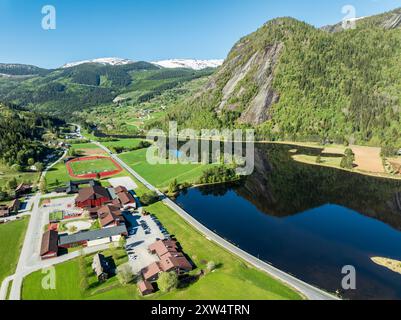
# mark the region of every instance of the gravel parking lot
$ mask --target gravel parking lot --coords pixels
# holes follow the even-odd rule
[[[164,239],[165,237],[158,226],[152,218],[151,216],[142,216],[139,214],[134,214],[127,218],[132,226],[133,227],[129,229],[130,235],[127,240],[127,251],[129,255],[129,261],[134,273],[138,273],[145,267],[146,267],[152,263],[158,261],[158,257],[149,253],[148,247],[159,239]]]
[[[121,177],[117,178],[114,178],[108,179],[109,183],[114,187],[123,186],[127,188],[127,190],[134,190],[138,188],[137,184],[129,177]]]

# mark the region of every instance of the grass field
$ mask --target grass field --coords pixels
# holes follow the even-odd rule
[[[14,178],[15,177],[18,183],[25,182],[35,182],[37,181],[39,177],[39,173],[35,172],[16,172],[12,170],[7,166],[2,164],[0,164],[0,187],[4,187],[8,181]]]
[[[95,144],[91,143],[81,143],[79,144],[74,144],[73,143],[72,148],[76,150],[85,149],[100,149]]]
[[[100,159],[86,160],[74,162],[70,162],[69,164],[72,169],[74,174],[76,175],[80,175],[90,173],[98,173],[105,172],[114,171],[118,169],[111,159],[109,158],[98,158]]]
[[[118,141],[102,142],[101,143],[108,148],[113,147],[130,148],[134,148],[138,147],[138,146],[141,141],[145,141],[142,139],[119,139]]]
[[[42,288],[41,281],[45,275],[40,271],[33,273],[24,279],[22,291],[22,300],[83,300],[87,299],[106,300],[115,300],[134,299],[138,294],[136,289],[133,285],[124,287],[119,284],[117,277],[110,278],[105,283],[99,284],[91,266],[93,259],[93,255],[90,255],[81,260],[80,258],[56,266],[56,290],[46,290]],[[116,267],[128,261],[125,251],[117,248],[113,253],[110,249],[102,252],[106,257],[113,256]],[[87,280],[87,284],[83,286],[82,275],[85,274]]]
[[[30,219],[26,217],[20,220],[0,225],[0,283],[8,276],[13,274],[17,265],[20,252],[29,220]]]
[[[195,263],[199,269],[206,270],[206,265],[207,261],[213,261],[220,266],[215,272],[208,274],[197,282],[186,289],[175,291],[164,295],[160,295],[160,299],[176,299],[180,300],[191,299],[210,299],[214,300],[227,299],[239,300],[246,299],[271,299],[275,300],[280,299],[300,299],[300,295],[280,282],[272,278],[267,274],[257,270],[238,258],[207,239],[195,230],[173,211],[160,202],[147,208],[148,211],[156,215],[169,232],[177,237],[184,250]]]
[[[194,164],[162,164],[152,165],[147,162],[146,157],[147,148],[119,155],[120,158],[152,184],[160,188],[167,187],[169,183],[175,179],[180,183],[188,182],[191,183],[196,183],[201,176],[204,170],[212,165]]]
[[[206,270],[207,261],[214,261],[219,267],[213,272],[207,274],[186,288],[175,290],[169,293],[157,293],[146,298],[147,299],[184,300],[188,299],[201,300],[209,299],[214,300],[228,299],[241,300],[247,300],[251,299],[264,300],[301,299],[300,295],[288,287],[264,273],[257,270],[215,244],[207,240],[170,209],[160,202],[147,208],[148,211],[156,215],[168,230],[178,238],[188,256],[193,260],[197,267],[194,273],[201,269]],[[126,300],[143,299],[138,293],[135,285],[122,286],[115,277],[100,286],[94,286],[96,282],[91,271],[87,270],[87,275],[90,289],[83,290],[81,285],[82,279],[79,270],[79,258],[72,261],[56,266],[56,275],[62,275],[57,277],[57,290],[43,290],[40,284],[43,277],[40,271],[29,275],[24,281],[22,295],[23,299],[53,300],[57,299],[68,300],[92,299],[97,300]],[[90,269],[91,257],[87,257],[86,261]],[[121,256],[121,261],[116,261],[120,263],[125,261],[126,257]]]
[[[49,220],[52,221],[59,221],[63,220],[63,216],[64,216],[62,211],[58,211],[54,212],[51,212],[49,215]]]
[[[61,161],[56,165],[51,168],[47,173],[45,179],[46,179],[47,189],[52,190],[58,187],[62,187],[66,185],[67,182],[71,180],[71,178],[63,161]]]

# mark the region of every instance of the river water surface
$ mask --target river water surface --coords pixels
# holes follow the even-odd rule
[[[401,260],[401,181],[389,180],[359,175],[338,170],[299,163],[292,160],[291,155],[295,152],[306,154],[316,154],[320,150],[282,145],[260,145],[255,150],[255,172],[238,185],[218,186],[188,190],[177,198],[177,203],[187,210],[191,215],[212,230],[250,253],[303,280],[331,292],[339,291],[343,298],[354,299],[401,299],[401,275],[395,273],[373,263],[370,258],[376,256]],[[356,272],[356,290],[343,290],[341,284],[343,276],[342,268],[347,265],[355,266]]]

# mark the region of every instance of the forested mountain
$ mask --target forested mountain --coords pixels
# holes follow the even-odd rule
[[[48,70],[37,67],[36,66],[20,64],[8,64],[0,63],[0,74],[12,76],[24,76],[41,75],[45,75],[51,72],[51,70]]]
[[[71,119],[74,113],[93,107],[111,104],[116,97],[125,93],[136,92],[136,98],[140,102],[146,101],[160,94],[165,90],[173,88],[184,82],[211,74],[211,70],[196,71],[187,69],[176,69],[172,70],[164,69],[147,62],[136,62],[122,65],[105,65],[97,63],[85,63],[70,67],[53,70],[46,70],[30,66],[14,65],[0,65],[0,75],[3,67],[3,75],[8,71],[7,76],[0,77],[0,100],[24,106],[30,109],[49,113],[61,117]]]
[[[401,119],[400,115],[401,81],[401,31],[399,27],[401,19],[401,9],[388,13],[358,20],[355,29],[341,30],[334,28],[319,29],[291,18],[279,18],[268,22],[255,32],[243,38],[235,44],[224,63],[201,92],[191,99],[173,109],[166,120],[176,119],[182,126],[197,128],[234,126],[257,127],[259,139],[328,140],[341,143],[346,142],[379,145],[388,142],[401,143]]]
[[[47,131],[57,132],[57,127],[65,123],[60,120],[21,109],[11,105],[0,104],[0,161],[10,166],[15,165],[26,166],[29,159],[33,159],[34,162],[41,161],[44,155],[48,152],[48,148],[42,143],[42,136]]]

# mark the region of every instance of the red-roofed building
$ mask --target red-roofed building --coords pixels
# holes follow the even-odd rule
[[[155,262],[150,265],[142,269],[141,273],[145,281],[156,281],[158,278],[160,273],[164,271],[160,268],[160,266],[158,262]]]
[[[142,296],[145,296],[153,293],[154,291],[153,285],[148,281],[144,280],[146,281],[139,281],[137,285],[140,292]]]
[[[127,189],[125,187],[121,186],[117,187],[114,190],[116,194],[117,198],[122,206],[124,206],[130,204],[134,204],[135,202],[135,200],[131,193],[129,193]]]
[[[57,256],[59,247],[58,246],[58,232],[53,230],[49,230],[43,234],[41,246],[40,255],[42,259],[46,259],[53,258]]]
[[[75,201],[76,206],[82,208],[88,208],[99,207],[111,201],[110,195],[106,188],[96,185],[94,186],[80,189],[78,196]]]
[[[152,281],[157,280],[160,273],[174,271],[179,274],[185,273],[190,271],[194,268],[185,256],[179,249],[176,241],[170,240],[160,240],[149,246],[149,251],[159,257],[160,261],[154,263],[147,267],[142,270],[142,274],[145,280]]]
[[[98,216],[100,220],[100,222],[103,228],[117,226],[126,222],[121,212],[119,207],[110,204],[108,205],[102,206],[98,211]]]

